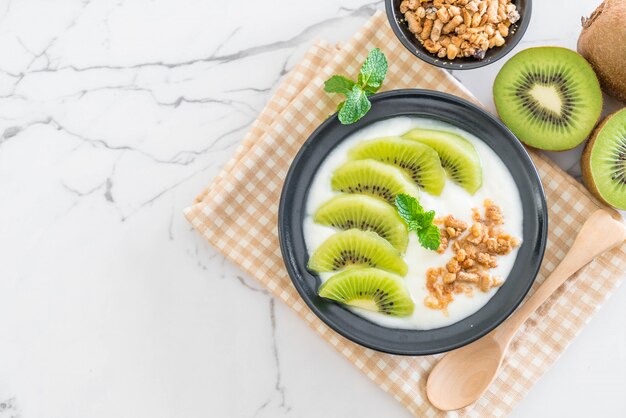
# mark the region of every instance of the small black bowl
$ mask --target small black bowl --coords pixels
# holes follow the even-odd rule
[[[448,351],[470,343],[492,330],[511,314],[525,296],[533,283],[542,261],[547,237],[547,211],[544,193],[537,171],[525,149],[512,133],[498,120],[474,104],[451,95],[428,90],[407,89],[390,91],[371,96],[372,108],[364,118],[351,125],[342,125],[335,116],[329,118],[314,131],[297,154],[288,172],[282,191],[279,209],[278,229],[282,254],[290,278],[303,299],[318,317],[338,333],[358,344],[383,352],[404,355],[424,355]],[[334,302],[318,297],[317,290],[320,284],[320,278],[306,269],[308,254],[303,234],[303,220],[305,216],[308,191],[318,168],[327,156],[343,139],[369,124],[397,116],[418,116],[436,119],[459,127],[479,137],[500,156],[512,174],[522,198],[523,212],[523,242],[511,272],[504,284],[486,305],[474,314],[450,326],[424,331],[387,328],[373,323]]]
[[[435,66],[452,70],[462,70],[479,68],[485,66],[498,60],[506,55],[516,46],[523,36],[530,22],[532,7],[532,0],[513,0],[520,15],[520,19],[509,28],[510,32],[506,39],[506,43],[502,46],[489,49],[486,53],[484,59],[480,60],[473,58],[458,58],[451,61],[439,58],[425,49],[421,43],[416,39],[414,34],[410,32],[404,20],[404,16],[400,11],[400,5],[403,0],[385,0],[385,6],[388,19],[392,29],[397,37],[406,48],[414,55],[422,60]]]

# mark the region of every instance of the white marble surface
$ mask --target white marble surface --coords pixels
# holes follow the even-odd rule
[[[280,79],[314,39],[345,40],[383,2],[319,0],[305,5],[286,0],[229,2],[223,1],[0,0],[0,418],[167,417],[409,417],[406,411],[337,354],[290,311],[211,249],[188,225],[180,212],[219,170]],[[517,409],[513,417],[625,416],[626,335],[623,320],[626,316],[626,289],[621,288]],[[535,1],[534,19],[520,47],[549,44],[575,46],[581,15],[591,12],[596,1]],[[484,103],[491,104],[490,85],[501,63],[484,69],[455,73]],[[560,157],[564,165],[576,171],[576,152]]]

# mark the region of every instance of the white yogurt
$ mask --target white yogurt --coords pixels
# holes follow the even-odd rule
[[[425,192],[420,194],[420,202],[426,210],[435,210],[438,216],[451,215],[472,225],[472,208],[478,207],[482,214],[484,199],[490,199],[501,208],[505,218],[504,230],[521,240],[523,219],[521,199],[511,174],[502,161],[488,145],[467,132],[442,122],[428,119],[407,117],[397,117],[370,125],[347,138],[332,151],[318,169],[308,194],[305,219],[303,225],[305,241],[310,255],[329,237],[337,230],[313,223],[312,217],[319,206],[337,194],[331,190],[331,177],[334,170],[347,161],[347,151],[360,141],[388,136],[398,136],[414,128],[437,129],[457,133],[471,142],[476,149],[481,160],[483,176],[483,186],[472,196],[455,183],[447,180],[441,196],[433,196]],[[350,307],[355,312],[373,322],[387,327],[424,330],[442,327],[455,323],[477,311],[487,303],[498,289],[493,289],[485,293],[475,289],[472,296],[455,295],[455,300],[448,305],[447,313],[425,307],[423,300],[429,294],[426,288],[426,269],[442,266],[453,256],[450,248],[443,255],[423,248],[418,244],[416,233],[411,233],[407,250],[404,259],[409,267],[405,282],[415,304],[414,314],[410,317],[398,318]],[[498,257],[498,267],[489,272],[495,277],[505,281],[512,268],[519,249],[514,249],[510,254]],[[321,273],[321,281],[327,281],[334,273]]]

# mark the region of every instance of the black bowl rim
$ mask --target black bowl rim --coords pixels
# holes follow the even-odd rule
[[[369,97],[373,108],[377,102],[386,98],[401,97],[408,95],[424,96],[454,102],[471,110],[482,114],[512,139],[511,144],[523,157],[529,170],[528,175],[534,180],[536,188],[535,197],[539,199],[539,218],[538,222],[540,231],[538,243],[535,247],[537,255],[536,263],[526,276],[530,277],[525,288],[519,294],[516,300],[509,304],[507,309],[482,330],[464,340],[460,340],[435,349],[426,350],[418,349],[398,349],[393,347],[377,345],[358,335],[347,331],[338,326],[307,297],[305,286],[296,278],[298,274],[294,267],[295,259],[292,253],[290,239],[292,235],[284,220],[289,209],[286,202],[289,195],[288,186],[300,161],[315,138],[331,124],[336,123],[337,113],[333,114],[315,129],[303,144],[293,160],[287,172],[281,193],[278,211],[278,233],[281,252],[284,263],[290,279],[302,299],[306,304],[324,324],[342,336],[362,346],[376,351],[395,355],[418,356],[436,354],[450,351],[476,341],[502,324],[517,308],[525,298],[537,277],[544,257],[547,243],[548,227],[548,212],[544,189],[538,172],[526,149],[512,132],[498,119],[482,108],[468,101],[453,95],[432,90],[416,89],[397,89],[375,94]],[[483,310],[491,302],[491,298],[487,304],[471,315],[457,322],[445,327],[432,329],[436,330],[451,327],[464,321]],[[375,123],[387,118],[382,118],[367,122],[365,125],[355,127],[355,131],[363,128],[371,123]],[[377,326],[389,330],[402,332],[406,330]],[[428,332],[432,330],[407,330],[416,332]],[[352,126],[362,124],[358,122]],[[362,120],[367,119],[367,114]],[[358,317],[366,321],[364,317]]]
[[[394,0],[385,0],[385,7],[388,20],[393,32],[406,49],[418,58],[434,66],[450,70],[469,70],[484,67],[497,61],[509,54],[517,45],[523,37],[529,25],[532,14],[532,0],[525,0],[525,5],[524,16],[521,16],[520,22],[516,30],[516,36],[519,32],[519,36],[514,37],[503,46],[498,48],[498,52],[488,59],[478,60],[471,62],[460,63],[452,61],[443,60],[427,52],[423,52],[411,42],[410,42],[402,31],[396,18],[395,9],[393,4]]]

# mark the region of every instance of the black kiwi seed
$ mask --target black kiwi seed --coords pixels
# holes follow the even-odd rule
[[[354,187],[349,187],[340,189],[341,192],[346,193],[361,193],[366,192],[371,190],[373,193],[390,202],[392,202],[394,198],[394,194],[390,189],[386,188],[376,185],[362,185],[359,183]]]
[[[408,316],[414,311],[414,304],[405,288],[401,277],[375,268],[363,268],[361,269],[349,269],[334,275],[319,288],[319,295],[326,298],[350,305],[394,316]]]
[[[570,124],[575,105],[574,97],[569,87],[568,80],[565,79],[561,73],[556,72],[549,75],[544,73],[534,72],[529,72],[524,74],[522,80],[516,85],[515,94],[520,100],[523,108],[542,121],[556,125],[566,127]],[[562,102],[561,113],[558,114],[540,105],[530,93],[531,90],[534,85],[551,86],[556,88],[561,98]]]
[[[350,157],[356,161],[373,160],[398,169],[408,179],[412,180],[411,184],[422,188],[428,192],[436,195],[440,193],[445,183],[445,173],[442,168],[436,151],[432,148],[414,141],[407,141],[398,137],[387,137],[363,142],[352,149],[349,153]],[[369,183],[387,184],[392,180],[392,184],[397,181],[385,177],[390,177],[391,173],[381,174],[383,177],[377,176],[376,180]],[[391,189],[398,191],[395,184]]]
[[[626,210],[626,107],[604,119],[592,134],[583,152],[581,163],[583,178],[590,191],[601,200],[617,209]]]
[[[390,157],[381,159],[383,161],[394,165],[408,172],[411,179],[420,187],[424,187],[424,185],[420,175],[422,168],[420,165],[414,164],[410,164],[406,161],[398,160],[397,157]]]
[[[494,102],[499,116],[519,140],[532,147],[545,150],[560,151],[572,149],[589,137],[601,114],[603,101],[602,93],[598,79],[591,65],[580,55],[570,49],[558,47],[536,47],[523,50],[507,61],[496,77],[493,87]]]
[[[377,197],[353,194],[340,194],[322,205],[314,215],[314,221],[322,225],[327,225],[340,230],[346,230],[357,229],[363,231],[370,231],[376,234],[388,242],[403,253],[407,245],[408,233],[403,221],[397,217],[396,207],[386,203]]]
[[[618,182],[622,185],[626,185],[626,132],[619,140],[619,147],[616,153],[616,157],[613,165],[613,169],[611,175],[611,179]]]
[[[376,263],[372,261],[372,259],[363,255],[358,254],[358,253],[352,250],[342,250],[337,258],[333,259],[333,266],[334,270],[339,270],[347,265],[356,264],[365,264],[371,267],[376,267]]]
[[[441,160],[442,165],[447,171],[449,175],[452,179],[453,181],[460,182],[462,181],[461,174],[460,170],[458,166],[452,162],[447,160],[443,157]]]

